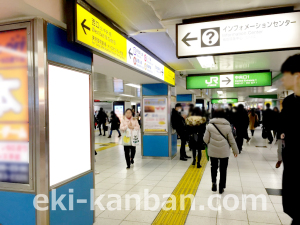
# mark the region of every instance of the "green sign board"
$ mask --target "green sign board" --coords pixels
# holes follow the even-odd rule
[[[247,87],[270,86],[272,85],[272,73],[270,72],[261,72],[257,73],[250,73],[228,74],[220,75],[198,76],[188,76],[186,79],[186,89],[201,89],[224,88],[230,88]]]
[[[233,103],[237,103],[238,101],[239,100],[235,98],[231,99],[227,98],[228,99],[211,99],[211,103],[214,104],[221,104],[228,103],[226,104]]]

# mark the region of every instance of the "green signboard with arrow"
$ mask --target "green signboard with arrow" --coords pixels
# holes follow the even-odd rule
[[[214,104],[223,104],[228,103],[226,104],[233,103],[237,103],[238,101],[238,99],[236,98],[231,98],[233,99],[226,98],[228,99],[211,99],[211,103]]]
[[[256,73],[250,73],[228,74],[219,75],[199,76],[188,76],[186,79],[186,88],[189,89],[201,89],[222,88],[230,88],[235,87],[233,88],[242,87],[250,87],[267,86],[271,86],[272,84],[272,73],[270,72],[258,72]]]

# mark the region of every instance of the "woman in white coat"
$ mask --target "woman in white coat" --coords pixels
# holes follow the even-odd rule
[[[121,121],[120,129],[123,133],[124,132],[129,128],[131,131],[132,132],[134,130],[140,130],[140,127],[138,121],[133,116],[132,111],[131,109],[127,109],[125,112],[125,116],[124,117]],[[124,146],[125,157],[127,164],[127,169],[130,169],[130,164],[134,164],[134,158],[136,150],[136,147],[134,146]]]
[[[232,148],[234,156],[237,157],[239,153],[232,131],[230,124],[225,118],[226,114],[225,114],[224,110],[216,110],[213,115],[213,119],[210,122],[206,129],[203,140],[208,146],[208,156],[210,157],[211,165],[212,190],[213,191],[217,191],[217,187],[216,183],[218,166],[220,161],[220,172],[219,193],[221,194],[224,192],[224,188],[226,188],[226,182],[228,162],[231,151],[230,148]]]

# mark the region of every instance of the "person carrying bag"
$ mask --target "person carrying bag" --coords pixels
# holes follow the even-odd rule
[[[140,130],[140,127],[138,121],[134,118],[133,117],[131,109],[127,109],[125,112],[125,115],[121,122],[120,128],[121,132],[123,132],[122,138],[122,142],[124,147],[125,157],[127,165],[127,169],[130,169],[130,164],[134,164],[134,158],[136,151],[136,147],[132,143],[132,136],[137,133],[135,132]]]
[[[227,170],[229,157],[231,152],[230,149],[232,148],[235,157],[238,157],[239,151],[237,145],[233,136],[231,127],[229,122],[225,118],[226,114],[225,114],[224,110],[216,110],[213,115],[213,119],[210,122],[206,129],[203,140],[207,145],[207,152],[211,162],[211,171],[212,187],[212,191],[217,191],[217,184],[216,186],[217,178],[217,173],[220,162],[220,173],[219,192],[221,195],[226,187]]]

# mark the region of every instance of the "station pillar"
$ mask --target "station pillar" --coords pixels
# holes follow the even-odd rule
[[[141,118],[142,128],[141,132],[142,142],[142,158],[166,158],[171,159],[176,156],[177,152],[177,136],[176,132],[172,129],[171,122],[171,118],[172,108],[174,108],[176,103],[176,97],[172,87],[166,84],[160,83],[156,84],[142,84]]]

